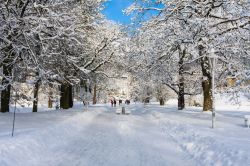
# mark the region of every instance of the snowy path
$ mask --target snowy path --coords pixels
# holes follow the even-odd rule
[[[172,165],[195,165],[182,150],[176,144],[169,136],[163,133],[157,123],[153,123],[145,117],[137,115],[116,115],[114,109],[110,110],[109,106],[101,111],[93,111],[72,114],[72,117],[68,117],[63,121],[56,125],[48,126],[37,131],[27,132],[27,135],[19,133],[14,139],[3,137],[0,141],[0,156],[1,154],[0,165],[3,166],[35,165],[38,166],[48,165],[55,166],[111,166],[148,166],[155,165],[159,166]],[[25,133],[25,129],[24,131],[20,133]]]
[[[162,135],[157,126],[153,126],[147,121],[137,117],[119,115],[114,117],[114,112],[109,113],[103,113],[96,116],[90,124],[82,131],[90,138],[94,138],[90,141],[84,138],[78,139],[84,143],[88,142],[87,146],[82,143],[82,146],[74,150],[76,154],[81,156],[85,159],[77,161],[74,165],[80,164],[78,165],[122,165],[135,166],[168,165],[183,165],[186,160],[186,164],[188,160],[187,156],[183,155],[180,149],[176,149],[174,142],[169,142],[169,138]]]
[[[145,108],[141,105],[134,105],[128,106],[132,113],[131,115],[119,115],[115,114],[115,109],[122,108],[112,108],[107,105],[98,105],[94,107],[90,107],[88,112],[82,112],[83,108],[77,108],[70,111],[58,111],[35,113],[17,114],[17,130],[14,138],[9,138],[9,132],[12,116],[12,114],[0,114],[0,166],[91,166],[170,166],[174,165],[179,166],[198,166],[202,165],[207,166],[222,166],[249,165],[250,161],[249,152],[250,152],[249,139],[250,134],[249,130],[239,125],[240,121],[239,117],[232,117],[230,113],[224,114],[222,111],[219,115],[217,129],[212,130],[208,127],[210,124],[209,114],[207,114],[191,111],[185,111],[179,112],[173,107],[161,107],[154,105]]]

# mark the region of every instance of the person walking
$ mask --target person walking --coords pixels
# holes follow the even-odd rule
[[[113,107],[114,102],[115,101],[111,100],[111,106]]]
[[[116,100],[114,98],[114,107],[116,107]]]

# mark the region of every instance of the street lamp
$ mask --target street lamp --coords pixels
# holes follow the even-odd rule
[[[19,96],[17,92],[17,90],[14,95],[13,94],[13,98],[15,103],[15,105],[13,117],[12,130],[12,138],[14,135],[15,124],[16,114],[16,105],[18,98],[19,100]]]
[[[216,53],[215,55],[215,50],[212,48],[210,52],[209,58],[209,62],[211,67],[212,79],[212,128],[216,127],[215,126],[214,124],[215,122],[215,93],[214,95],[215,89],[215,69],[217,58]]]
[[[87,93],[86,97],[87,97],[86,107],[86,111],[88,111],[89,99],[89,95],[88,97],[89,93],[88,95],[89,91],[89,86],[90,82],[88,78],[87,80],[87,92],[85,93]]]

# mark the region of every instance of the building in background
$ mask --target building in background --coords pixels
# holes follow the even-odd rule
[[[120,77],[116,77],[110,78],[109,83],[108,98],[111,99],[115,98],[116,99],[120,99],[124,100],[126,99],[130,99],[130,84],[131,80],[129,76],[128,75],[124,75]]]

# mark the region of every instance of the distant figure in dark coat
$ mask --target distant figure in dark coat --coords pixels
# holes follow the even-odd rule
[[[115,101],[111,100],[111,106],[113,107],[114,102]]]
[[[125,102],[125,104],[129,105],[130,104],[130,100],[127,99]]]
[[[122,100],[120,98],[119,103],[120,106],[122,104]]]
[[[114,106],[116,106],[116,100],[114,98]]]

